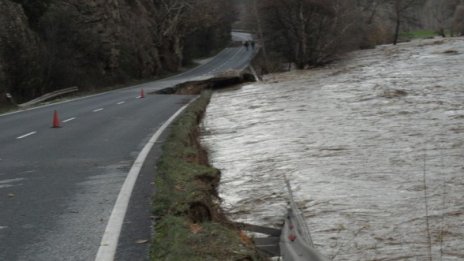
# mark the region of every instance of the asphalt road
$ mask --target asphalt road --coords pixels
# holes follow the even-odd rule
[[[241,47],[226,48],[207,63],[182,74],[165,79],[66,102],[0,116],[0,260],[94,260],[114,204],[129,170],[140,151],[160,126],[183,106],[195,96],[165,95],[146,95],[144,99],[138,98],[142,87],[146,93],[192,79],[197,79],[226,70],[244,68],[248,63],[253,53]],[[150,239],[150,206],[155,162],[161,151],[161,142],[167,134],[163,134],[160,141],[154,146],[139,175],[124,223],[116,256],[118,260],[143,260],[148,258],[148,244],[140,244],[135,241]],[[51,128],[54,110],[59,112],[61,128]]]

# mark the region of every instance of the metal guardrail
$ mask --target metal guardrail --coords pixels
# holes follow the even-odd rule
[[[78,87],[72,87],[64,89],[63,89],[49,93],[37,98],[22,104],[17,105],[22,108],[32,106],[34,105],[45,101],[56,97],[62,95],[78,91],[79,90]]]
[[[289,205],[285,219],[285,223],[281,229],[270,228],[266,227],[242,223],[236,223],[237,227],[244,230],[261,234],[267,235],[267,237],[252,238],[257,248],[269,256],[274,257],[281,257],[283,261],[327,261],[328,259],[320,254],[314,247],[309,228],[308,228],[303,215],[294,201],[293,193],[289,182],[285,177],[285,181],[289,195]]]
[[[250,64],[249,69],[250,70],[252,74],[255,79],[256,82],[260,82],[262,81],[260,77],[257,73],[254,67],[252,67],[254,66]]]
[[[305,241],[312,247],[314,246],[313,243],[312,238],[306,223],[303,215],[299,209],[294,201],[293,190],[292,192],[291,186],[288,180],[285,177],[285,181],[286,185],[289,195],[289,206],[287,219],[294,222],[298,225],[296,229],[298,233],[303,239]]]
[[[289,194],[289,206],[287,214],[280,238],[280,244],[279,242],[281,258],[285,261],[324,261],[328,260],[319,253],[314,247],[311,236],[303,215],[296,205],[294,201],[293,195],[289,181],[285,177],[285,181]]]

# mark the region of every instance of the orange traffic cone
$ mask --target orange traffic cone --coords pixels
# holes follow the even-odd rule
[[[140,98],[145,98],[144,91],[145,90],[141,89],[140,96]]]
[[[52,128],[60,128],[60,121],[58,115],[58,113],[55,109],[53,117],[53,124]]]

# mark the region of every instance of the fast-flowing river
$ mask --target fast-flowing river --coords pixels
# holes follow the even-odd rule
[[[268,76],[265,81],[215,93],[204,119],[202,142],[208,149],[211,163],[223,172],[219,190],[223,205],[233,220],[277,227],[282,222],[286,207],[287,194],[283,180],[283,174],[291,181],[296,200],[304,213],[315,244],[320,251],[331,260],[464,260],[464,38],[418,40],[396,46],[380,46],[375,49],[351,53],[340,62],[323,69],[292,72]]]

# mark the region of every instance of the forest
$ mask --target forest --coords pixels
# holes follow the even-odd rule
[[[246,17],[240,22],[240,27],[252,29],[262,43],[262,50],[269,61],[278,61],[278,65],[267,62],[268,66],[280,69],[282,63],[290,63],[300,69],[323,65],[329,63],[345,52],[357,49],[372,48],[380,44],[397,43],[401,41],[406,41],[415,36],[432,37],[436,35],[446,36],[458,36],[464,34],[464,1],[460,0],[250,0],[241,2],[243,10],[246,10]]]
[[[59,89],[76,86],[83,90],[94,91],[108,86],[127,83],[134,80],[151,79],[175,72],[191,63],[194,58],[210,55],[229,44],[232,27],[254,33],[260,45],[265,62],[264,72],[280,71],[283,63],[301,69],[327,64],[346,52],[357,49],[372,48],[379,44],[396,43],[407,40],[419,32],[429,35],[456,36],[464,34],[464,0],[146,0],[91,0],[87,1],[69,0],[5,0],[0,2],[0,104],[8,104],[7,93],[11,94],[16,102],[20,103]]]
[[[17,104],[55,90],[75,86],[85,91],[92,91],[117,84],[123,84],[136,80],[151,79],[175,72],[184,67],[189,67],[194,58],[208,56],[225,47],[230,41],[231,25],[236,16],[233,3],[228,0],[92,0],[87,1],[69,0],[1,0],[0,5],[0,104],[7,104],[6,93],[10,93]]]

